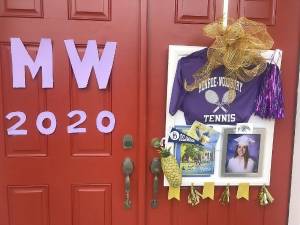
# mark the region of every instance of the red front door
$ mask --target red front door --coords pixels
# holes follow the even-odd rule
[[[208,46],[212,41],[200,34],[202,27],[221,15],[222,7],[221,0],[88,0],[26,0],[22,1],[10,0],[0,0],[0,119],[0,225],[139,225],[225,224],[230,225],[285,225],[288,214],[289,180],[293,138],[296,89],[299,37],[299,16],[297,12],[299,5],[297,0],[286,1],[282,0],[230,0],[230,13],[232,17],[244,16],[267,23],[270,31],[275,40],[275,47],[284,50],[282,70],[286,104],[286,119],[276,123],[273,159],[270,189],[276,200],[274,204],[265,208],[258,207],[256,198],[259,188],[251,188],[251,198],[249,202],[234,200],[235,191],[233,187],[230,206],[221,206],[217,200],[223,188],[216,188],[216,201],[203,200],[198,207],[193,208],[187,205],[188,189],[183,188],[181,202],[167,201],[166,188],[162,188],[162,176],[158,196],[158,208],[152,209],[150,205],[153,177],[148,168],[152,160],[157,154],[150,146],[149,142],[154,137],[164,135],[168,45],[172,44]],[[93,71],[87,89],[78,89],[64,44],[65,39],[74,39],[79,53],[82,58],[88,40],[97,40],[100,56],[107,41],[114,41],[118,43],[112,72],[107,90],[99,90]],[[41,70],[34,81],[26,70],[26,89],[12,89],[12,66],[9,41],[11,37],[20,37],[29,53],[35,58],[41,37],[51,38],[53,47],[54,89],[41,89]],[[38,114],[45,111],[50,111],[55,115],[57,122],[56,131],[51,135],[43,135],[37,130],[35,122]],[[125,190],[122,163],[126,157],[130,157],[134,163],[134,171],[131,177],[130,196],[132,203],[132,209],[124,209]],[[107,109],[115,114],[116,122],[115,128],[112,133],[104,134],[96,129],[96,118],[99,112]],[[9,136],[6,130],[18,121],[17,116],[10,120],[5,118],[9,112],[23,111],[28,117],[19,129],[26,129],[29,134],[22,136]],[[88,130],[85,134],[67,134],[67,126],[79,120],[78,116],[71,119],[66,115],[73,110],[83,110],[87,115],[87,119],[79,126]],[[125,134],[133,135],[133,148],[125,150],[122,143]],[[50,124],[47,120],[45,127]]]
[[[147,198],[148,203],[147,220],[149,225],[163,224],[168,225],[281,225],[287,224],[291,166],[291,158],[293,146],[296,90],[298,72],[300,20],[298,10],[300,5],[298,0],[229,0],[229,16],[235,18],[242,16],[265,23],[275,42],[274,48],[283,49],[282,75],[284,91],[286,118],[276,122],[275,134],[274,139],[270,190],[275,198],[275,203],[264,208],[258,205],[257,198],[259,187],[250,187],[250,201],[236,200],[236,187],[231,187],[231,202],[229,206],[222,206],[218,200],[225,187],[217,187],[215,191],[215,200],[202,200],[196,208],[187,204],[187,198],[190,188],[182,188],[181,195],[181,201],[167,201],[167,188],[160,188],[159,193],[159,208],[154,210],[150,206],[150,200],[152,196],[151,188],[153,176],[148,173],[147,180],[148,193]],[[148,47],[149,51],[148,60],[148,104],[149,108],[147,129],[148,133],[148,139],[164,135],[167,71],[168,45],[180,45],[207,46],[212,43],[212,40],[204,36],[202,30],[204,25],[213,21],[222,15],[222,0],[150,0],[148,7]],[[147,152],[149,165],[151,159],[158,154],[149,147]],[[161,185],[163,181],[159,180]]]
[[[108,0],[98,1],[72,0],[68,1],[54,0],[0,1],[0,22],[1,26],[0,43],[1,82],[0,101],[1,134],[0,149],[0,225],[72,225],[102,225],[137,224],[139,212],[143,207],[138,201],[138,157],[140,141],[138,132],[142,126],[139,122],[139,75],[140,71],[139,52],[139,1],[112,1]],[[86,89],[78,89],[64,43],[65,39],[74,39],[78,53],[83,57],[88,40],[96,40],[100,56],[107,41],[118,42],[112,72],[107,89],[99,91],[94,71],[93,71]],[[26,68],[26,89],[12,89],[12,66],[10,48],[10,37],[20,37],[29,53],[35,60],[41,38],[52,38],[53,52],[54,89],[42,89],[41,70],[34,81]],[[125,157],[130,157],[134,163],[134,171],[131,177],[130,194],[133,208],[126,210],[123,205],[125,197],[124,180],[122,169],[122,163]],[[35,124],[38,113],[49,111],[55,115],[57,123],[55,132],[48,136],[40,133]],[[113,132],[106,134],[99,132],[96,126],[97,115],[104,110],[113,112],[116,122]],[[27,129],[27,135],[19,136],[8,136],[7,129],[17,123],[18,117],[8,120],[4,116],[15,111],[25,112],[27,119],[19,129]],[[86,133],[68,134],[67,127],[80,119],[78,115],[69,120],[67,114],[74,110],[82,110],[87,116],[79,126],[87,129]],[[133,146],[129,151],[123,148],[123,137],[126,133],[133,137]],[[49,127],[49,121],[45,121],[44,126]],[[109,121],[103,120],[104,126]]]

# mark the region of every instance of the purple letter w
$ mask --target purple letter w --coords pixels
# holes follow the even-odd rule
[[[73,40],[64,40],[65,44],[76,81],[79,88],[86,88],[91,74],[92,68],[94,68],[98,84],[99,89],[106,89],[111,72],[117,43],[115,42],[106,42],[105,47],[99,61],[99,57],[97,45],[96,40],[89,40],[82,61],[80,58],[77,51]]]

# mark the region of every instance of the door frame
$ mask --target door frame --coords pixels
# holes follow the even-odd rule
[[[290,198],[289,215],[289,225],[299,225],[300,223],[300,218],[299,209],[298,209],[300,205],[300,191],[299,193],[300,185],[300,164],[297,162],[300,161],[300,140],[296,137],[300,137],[300,61],[299,64],[299,74],[298,79],[297,100],[297,104],[296,113],[295,126],[294,147],[293,162],[291,188]]]

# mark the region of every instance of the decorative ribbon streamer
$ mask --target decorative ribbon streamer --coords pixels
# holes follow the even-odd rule
[[[205,182],[204,184],[202,196],[203,199],[210,198],[212,200],[214,200],[214,182]]]
[[[261,206],[265,206],[270,204],[274,202],[274,198],[273,197],[267,189],[265,185],[263,185],[261,189],[261,190],[258,195],[259,203]]]
[[[219,200],[219,201],[222,205],[229,204],[230,200],[230,193],[229,186],[230,188],[229,183],[225,188],[225,189],[221,195],[220,199]]]
[[[236,197],[237,199],[246,198],[244,199],[249,200],[249,183],[240,183],[238,187],[238,189]]]
[[[268,70],[266,74],[263,78],[263,80],[260,89],[259,95],[257,98],[256,105],[255,114],[261,117],[262,118],[283,119],[284,117],[284,103],[282,89],[282,84],[281,80],[280,71],[277,65],[276,64],[273,64],[269,65]]]
[[[199,204],[200,202],[201,197],[202,197],[201,193],[197,190],[195,188],[193,182],[191,185],[190,192],[188,196],[188,204],[192,204],[190,205],[195,206]]]
[[[169,186],[168,196],[168,200],[170,200],[174,198],[178,200],[180,200],[180,187],[175,187]]]

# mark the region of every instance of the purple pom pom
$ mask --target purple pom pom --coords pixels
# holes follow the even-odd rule
[[[255,114],[263,118],[281,119],[284,118],[284,105],[282,89],[282,84],[280,75],[280,71],[277,65],[275,64],[270,64],[267,69],[268,70],[263,78],[263,80],[260,89],[259,96],[257,97],[256,104]]]

